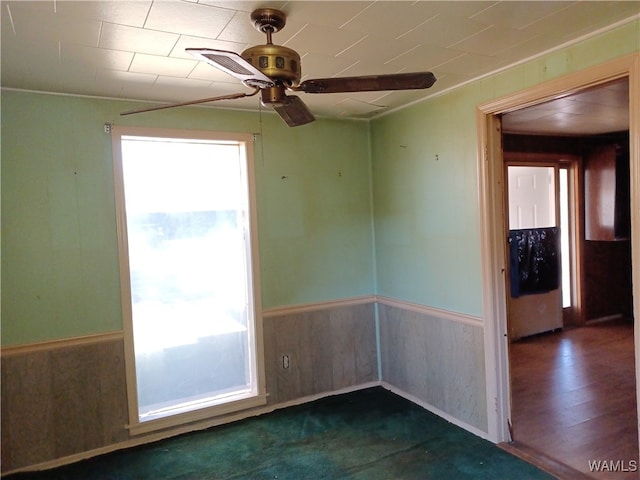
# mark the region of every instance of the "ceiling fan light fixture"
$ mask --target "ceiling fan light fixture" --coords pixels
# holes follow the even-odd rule
[[[211,101],[247,97],[261,92],[261,105],[272,107],[289,126],[298,126],[311,122],[316,119],[299,97],[286,95],[286,89],[308,93],[342,93],[372,91],[387,91],[431,88],[436,79],[432,72],[422,72],[346,77],[335,77],[305,80],[301,84],[301,65],[299,53],[287,47],[273,44],[271,35],[282,29],[286,22],[286,15],[282,11],[271,8],[258,8],[251,13],[251,19],[256,29],[267,36],[266,44],[249,47],[240,54],[228,51],[205,48],[186,48],[188,53],[241,81],[244,85],[253,88],[254,92],[246,94],[234,94],[138,110],[126,113],[138,113],[184,105],[191,105]]]
[[[261,101],[263,106],[275,106],[282,105],[286,100],[285,87],[282,85],[276,85],[271,87],[262,89],[261,92]]]

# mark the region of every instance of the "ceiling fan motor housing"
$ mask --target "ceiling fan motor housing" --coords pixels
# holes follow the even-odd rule
[[[288,86],[292,86],[297,85],[301,77],[301,71],[300,56],[292,49],[282,46],[270,44],[251,47],[242,52],[241,57],[270,78],[281,81]]]

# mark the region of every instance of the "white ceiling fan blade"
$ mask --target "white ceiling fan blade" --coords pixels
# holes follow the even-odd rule
[[[242,81],[245,84],[251,87],[257,87],[261,88],[274,86],[275,82],[265,75],[235,52],[204,48],[187,48],[186,51],[198,59],[207,63]]]

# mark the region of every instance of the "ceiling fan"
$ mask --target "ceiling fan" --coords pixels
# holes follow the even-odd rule
[[[202,48],[186,48],[190,54],[240,80],[245,86],[253,88],[252,92],[225,95],[128,111],[120,115],[126,115],[223,100],[229,100],[252,96],[261,93],[261,103],[265,106],[271,106],[290,127],[306,124],[315,120],[313,115],[302,100],[294,95],[287,95],[286,91],[310,93],[341,93],[348,92],[423,89],[431,87],[437,81],[432,72],[421,72],[364,76],[311,79],[301,82],[301,63],[299,54],[288,47],[272,44],[272,34],[278,32],[285,26],[286,16],[283,12],[270,8],[261,8],[252,12],[251,19],[256,29],[266,34],[267,44],[250,47],[240,54],[222,50]]]

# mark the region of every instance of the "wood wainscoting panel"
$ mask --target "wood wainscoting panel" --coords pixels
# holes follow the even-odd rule
[[[375,297],[302,306],[298,311],[295,306],[268,312],[263,321],[266,380],[268,406],[226,415],[152,434],[131,437],[127,428],[128,419],[124,357],[124,341],[121,335],[108,334],[14,347],[3,349],[1,371],[2,473],[58,465],[129,446],[137,445],[193,430],[224,423],[341,392],[356,390],[378,383]],[[284,354],[288,359],[287,365],[282,364]]]
[[[420,313],[412,304],[404,310],[397,301],[394,306],[382,303],[379,308],[382,369],[382,381],[394,387],[482,432],[487,432],[487,412],[484,370],[484,333],[481,321],[472,325],[467,315],[460,315],[460,321],[455,320],[455,313],[449,312],[446,318],[435,316],[430,308]]]
[[[2,374],[1,406],[2,426],[2,472],[55,458],[55,446],[51,439],[55,438],[54,427],[54,407],[51,388],[51,361],[49,352],[37,352],[30,354],[3,358],[1,366]]]
[[[2,472],[9,471],[92,450],[129,439],[126,427],[126,400],[123,341],[119,339],[78,345],[73,343],[68,347],[57,345],[52,350],[35,349],[2,357]]]
[[[304,309],[298,313],[288,310],[284,315],[270,315],[264,318],[266,375],[270,404],[283,403],[295,399],[348,388],[378,380],[374,302],[310,310]]]

